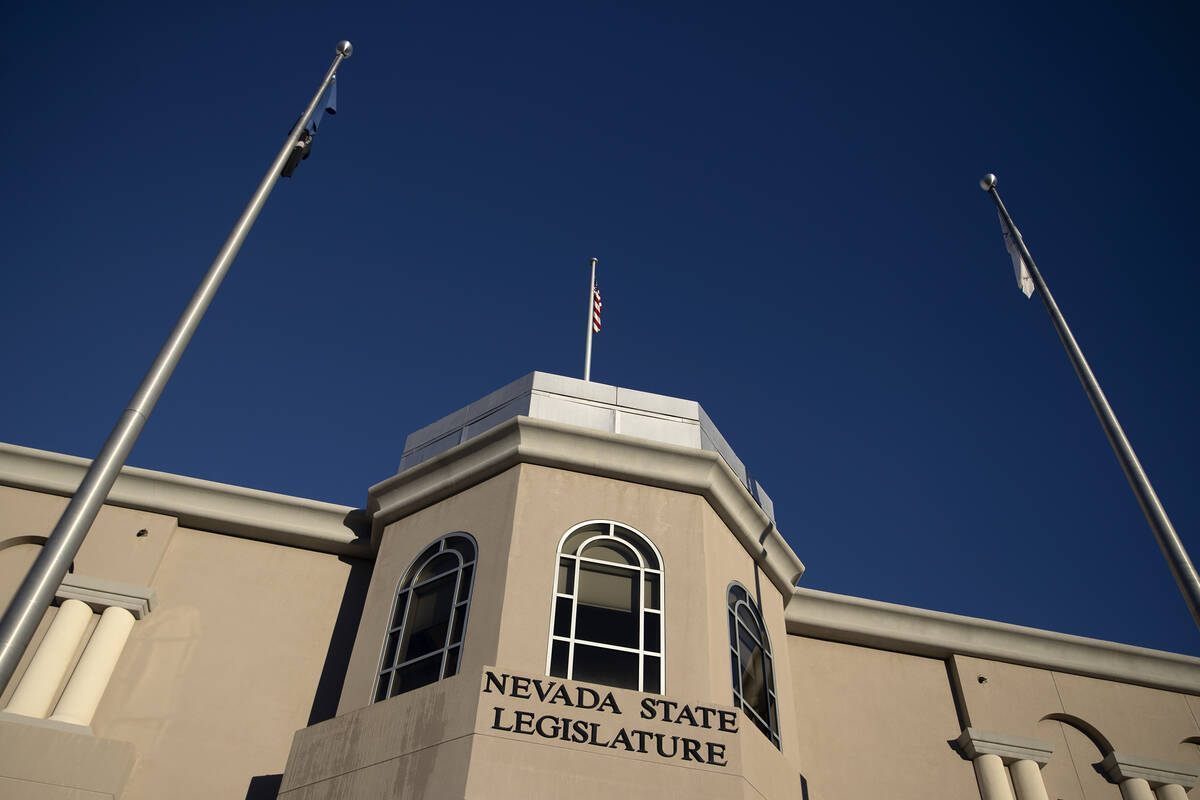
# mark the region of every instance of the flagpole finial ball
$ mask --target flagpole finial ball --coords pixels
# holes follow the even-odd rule
[[[996,176],[994,174],[988,173],[980,179],[979,183],[981,188],[985,191],[989,191],[996,186],[997,182]]]
[[[337,43],[336,48],[336,52],[346,58],[351,57],[353,49],[352,44],[346,40],[342,40]]]

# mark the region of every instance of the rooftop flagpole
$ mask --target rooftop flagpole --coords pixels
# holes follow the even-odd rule
[[[595,279],[597,259],[591,258],[591,276],[588,297],[588,309],[587,330],[585,352],[584,381],[590,381],[591,356],[592,352],[592,340],[594,325],[596,283]]]
[[[988,173],[980,181],[981,188],[988,192],[996,206],[1004,226],[1026,266],[1035,287],[1092,405],[1186,601],[1196,624],[1200,627],[1200,578],[1116,417],[1046,285],[996,189],[996,176]]]
[[[343,40],[336,45],[336,55],[321,84],[269,168],[139,386],[82,481],[0,621],[0,689],[10,682],[22,657],[144,425],[284,167],[341,64],[353,52],[351,43]]]

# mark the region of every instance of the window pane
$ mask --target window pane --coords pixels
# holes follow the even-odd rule
[[[457,672],[459,660],[461,653],[461,647],[452,647],[447,651],[445,669],[444,667],[443,677],[449,677],[455,675]]]
[[[636,586],[634,580],[636,573],[632,570],[602,565],[580,564],[579,602],[576,611],[575,634],[577,639],[638,648],[638,626]]]
[[[391,688],[391,695],[394,696],[431,683],[438,680],[441,666],[441,656],[437,654],[397,670]]]
[[[755,639],[761,637],[760,630],[760,625],[746,605],[739,605],[737,609],[737,614],[739,619]]]
[[[398,643],[400,635],[399,630],[388,634],[381,664],[381,670],[390,668],[395,665],[395,661],[396,647]]]
[[[732,651],[730,655],[731,659],[732,686],[735,697],[741,695],[741,671],[737,654]]]
[[[379,702],[387,697],[388,684],[393,673],[385,673],[379,677],[375,697],[375,702]]]
[[[556,640],[552,642],[550,675],[557,677],[566,677],[567,673],[568,662],[569,646],[567,642]]]
[[[653,653],[657,653],[661,652],[660,640],[660,627],[661,617],[658,613],[644,612],[643,617],[643,649]]]
[[[468,565],[462,570],[458,594],[456,602],[464,602],[469,598],[471,589],[474,565]]]
[[[643,656],[643,691],[651,693],[657,693],[661,691],[660,684],[660,658],[653,656]]]
[[[457,568],[460,562],[457,554],[453,552],[444,552],[434,558],[420,570],[415,583],[419,583],[440,574]]]
[[[452,549],[460,553],[465,564],[475,560],[475,550],[470,540],[460,536],[455,536],[447,539],[445,545],[447,549]]]
[[[731,609],[735,605],[737,601],[747,601],[747,596],[745,590],[739,586],[735,585],[730,587],[729,592],[729,605]]]
[[[638,607],[634,581],[637,573],[631,569],[601,564],[580,563],[579,595],[581,603],[613,610],[628,612]]]
[[[573,667],[573,679],[636,690],[638,686],[638,654],[590,646],[582,643],[576,643]]]
[[[642,556],[646,567],[653,569],[660,569],[660,564],[653,550],[647,542],[637,535],[630,531],[619,526],[614,526],[614,535],[634,547]]]
[[[646,573],[644,577],[644,607],[651,609],[659,609],[659,575],[651,573]]]
[[[576,551],[583,542],[599,534],[606,534],[609,530],[609,525],[606,523],[598,523],[582,527],[571,534],[564,543],[561,549],[562,554],[569,555],[577,555]]]
[[[584,557],[624,565],[638,567],[640,563],[636,555],[624,544],[614,539],[609,539],[603,541],[595,542],[588,546],[580,555]]]
[[[557,588],[557,592],[563,594],[572,594],[574,587],[574,559],[562,558],[559,566]]]
[[[555,608],[554,635],[564,637],[570,637],[571,612],[572,602],[569,598],[564,598],[560,597],[555,600]]]
[[[451,635],[448,644],[453,645],[461,643],[463,637],[465,622],[467,614],[467,605],[456,606],[454,613],[454,620]]]
[[[409,591],[403,591],[398,595],[393,616],[390,627],[394,628],[398,628],[403,624],[404,614],[409,595]]]
[[[442,547],[442,542],[436,542],[420,554],[412,563],[414,564],[422,564],[436,553],[440,551]],[[411,570],[403,584],[402,588],[407,588],[416,582],[417,577],[416,572]]]
[[[768,718],[767,701],[767,691],[763,666],[763,650],[743,633],[739,638],[739,658],[742,670],[741,682],[743,698],[748,707],[752,708],[764,719]]]
[[[400,661],[410,660],[444,647],[453,600],[455,572],[412,590],[411,606],[404,634],[405,638],[401,652]]]

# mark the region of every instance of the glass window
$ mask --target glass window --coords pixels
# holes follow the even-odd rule
[[[728,609],[733,698],[735,703],[776,746],[780,748],[780,740],[776,698],[773,677],[773,661],[769,640],[757,605],[742,585],[736,582],[730,585],[728,592]]]
[[[571,528],[561,540],[557,558],[546,669],[549,675],[661,694],[664,683],[662,584],[661,560],[652,543],[635,530],[610,521],[590,521]]]
[[[457,674],[472,590],[476,549],[474,539],[465,533],[454,533],[441,538],[425,550],[410,564],[398,586],[383,647],[380,667],[373,695],[376,702]]]

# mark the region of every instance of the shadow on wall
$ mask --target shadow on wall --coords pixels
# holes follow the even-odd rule
[[[336,714],[353,645],[362,613],[373,567],[372,562],[340,556],[340,561],[349,565],[350,570],[313,700],[307,725],[311,726],[319,722],[333,718]]]
[[[252,777],[244,800],[275,800],[281,787],[282,773]]]

